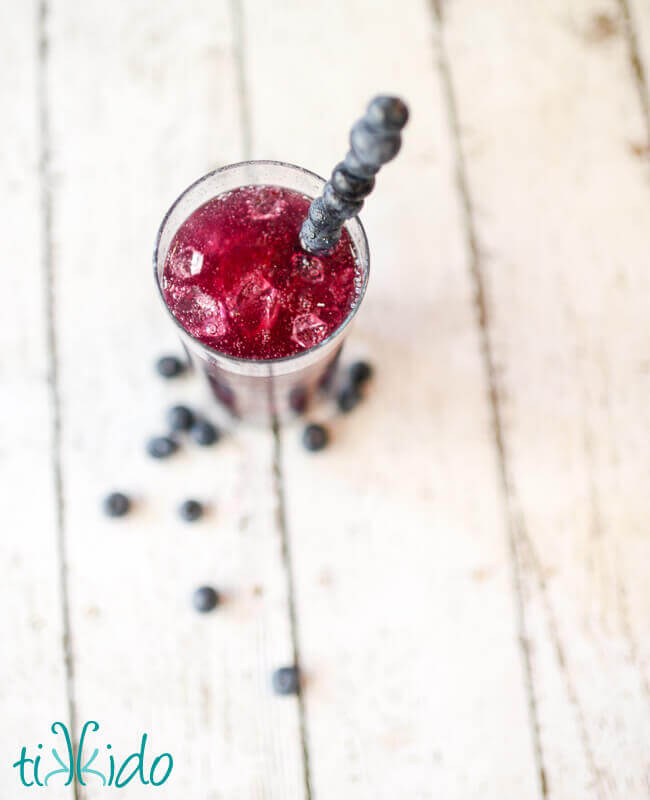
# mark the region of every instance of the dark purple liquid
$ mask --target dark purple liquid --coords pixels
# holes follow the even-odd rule
[[[170,246],[163,270],[163,292],[170,310],[188,332],[204,343],[228,355],[253,359],[273,359],[292,355],[320,343],[339,327],[356,303],[362,278],[349,235],[345,229],[337,246],[325,256],[315,257],[305,252],[299,244],[299,231],[309,207],[310,199],[294,191],[274,186],[245,186],[214,198],[199,208],[181,225]]]

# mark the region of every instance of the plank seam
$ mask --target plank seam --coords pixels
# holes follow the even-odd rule
[[[647,136],[646,146],[650,151],[650,104],[647,79],[642,59],[640,53],[639,42],[633,17],[628,0],[618,0],[624,22],[625,32],[628,48],[628,53],[630,64],[639,96],[640,103],[646,126]]]
[[[521,543],[526,547],[536,580],[544,609],[550,637],[555,651],[557,661],[564,680],[565,689],[569,702],[574,707],[580,740],[587,764],[595,779],[595,786],[600,800],[604,800],[604,793],[602,783],[602,773],[597,764],[587,727],[584,711],[580,702],[576,688],[569,671],[555,613],[552,607],[548,594],[543,567],[532,541],[525,531],[523,520],[519,520],[518,526],[523,533],[521,537]]]
[[[291,636],[294,664],[302,676],[297,614],[296,609],[295,591],[289,532],[286,516],[286,509],[283,472],[282,465],[282,443],[280,433],[280,425],[275,411],[272,418],[273,446],[273,457],[272,466],[274,490],[276,498],[276,519],[281,538],[283,562],[285,568]],[[312,791],[306,707],[301,683],[299,683],[297,697],[301,747],[303,759],[304,784],[306,800],[312,800],[313,795]]]
[[[488,388],[494,445],[496,450],[499,476],[505,509],[506,525],[515,602],[517,633],[521,654],[534,759],[537,771],[539,792],[543,799],[549,796],[537,701],[534,683],[531,648],[527,636],[518,540],[526,536],[516,524],[511,510],[514,500],[514,493],[509,476],[508,457],[505,444],[499,399],[498,381],[490,337],[486,293],[464,155],[462,149],[458,111],[449,63],[442,35],[443,15],[440,0],[430,0],[437,57],[437,65],[446,108],[455,160],[456,183],[461,203],[465,241],[469,255],[469,268],[474,290],[474,304],[477,315],[476,319],[480,340],[480,350]]]
[[[638,93],[642,111],[647,130],[646,155],[650,155],[650,101],[647,77],[640,51],[636,25],[628,0],[618,0],[624,22],[630,63]],[[619,607],[619,613],[624,634],[628,639],[631,660],[639,666],[641,685],[646,696],[650,698],[650,682],[647,677],[639,657],[639,647],[630,622],[629,607],[626,588],[620,574],[619,554],[618,545],[616,549],[617,559],[617,596]]]
[[[55,291],[52,239],[52,211],[53,205],[51,171],[51,147],[49,101],[47,84],[49,67],[49,41],[47,32],[48,0],[40,0],[37,12],[37,97],[39,148],[39,164],[42,271],[44,279],[46,322],[47,354],[49,365],[47,377],[51,423],[51,465],[55,492],[56,514],[56,541],[61,603],[66,702],[72,741],[77,743],[77,728],[74,683],[74,668],[71,630],[65,533],[65,515],[61,445],[62,414],[59,381],[59,354],[56,324]],[[76,774],[72,783],[74,800],[81,800]]]
[[[250,107],[250,99],[246,74],[246,52],[245,29],[242,0],[231,0],[231,13],[233,28],[235,70],[236,75],[237,91],[239,102],[240,126],[240,132],[242,143],[243,159],[250,160],[252,156],[252,129]]]

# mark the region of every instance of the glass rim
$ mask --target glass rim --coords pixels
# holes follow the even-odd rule
[[[365,252],[365,272],[362,285],[352,307],[341,324],[319,343],[296,353],[278,358],[255,359],[233,356],[207,344],[189,332],[175,316],[166,302],[158,272],[158,258],[161,238],[168,220],[178,205],[188,193],[205,181],[219,174],[238,168],[254,166],[263,166],[280,167],[305,174],[316,179],[324,186],[327,180],[311,170],[283,161],[263,159],[253,159],[228,164],[208,172],[196,179],[179,194],[168,209],[163,218],[156,234],[153,256],[154,276],[159,295],[168,314],[184,336],[188,337],[209,353],[219,358],[242,364],[270,365],[290,362],[315,352],[331,343],[352,321],[366,293],[370,270],[370,259],[368,239],[362,223],[358,215],[352,217],[344,223],[344,228],[353,223],[358,226],[361,236],[361,242]],[[359,261],[363,258],[355,249],[355,260]],[[265,184],[240,184],[244,186]]]

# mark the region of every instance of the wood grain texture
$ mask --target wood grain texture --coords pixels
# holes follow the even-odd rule
[[[57,720],[69,723],[63,648],[63,626],[57,530],[57,501],[53,472],[53,411],[48,383],[52,363],[48,338],[48,291],[46,249],[41,213],[44,196],[40,102],[40,67],[38,3],[28,2],[16,6],[0,28],[0,69],[2,73],[3,147],[0,153],[0,183],[6,199],[0,219],[3,294],[0,411],[3,422],[0,438],[0,476],[3,529],[0,545],[2,576],[0,583],[0,631],[3,653],[0,663],[1,748],[3,767],[0,771],[0,796],[14,797],[28,789],[20,787],[18,771],[11,768],[25,745],[33,759],[39,743],[51,744],[50,725]],[[71,800],[72,791],[51,781],[47,795],[58,800]],[[26,780],[34,780],[28,770]]]
[[[647,581],[650,547],[648,538],[649,420],[647,221],[650,196],[647,162],[630,146],[648,135],[643,110],[629,65],[629,52],[615,3],[582,3],[570,9],[562,2],[523,4],[504,2],[487,9],[479,3],[463,0],[445,8],[444,36],[459,116],[462,148],[479,252],[477,268],[485,288],[487,336],[494,364],[509,506],[524,589],[526,625],[530,628],[533,679],[549,798],[643,798],[648,797],[650,720],[648,626],[650,603]]]
[[[101,722],[100,742],[122,758],[138,747],[142,732],[150,734],[147,764],[162,750],[172,753],[175,763],[171,781],[155,791],[157,797],[236,798],[299,798],[303,792],[303,779],[296,700],[272,695],[270,671],[292,661],[285,582],[271,483],[271,439],[269,433],[237,431],[212,450],[186,447],[167,463],[152,462],[143,452],[147,436],[164,432],[164,410],[181,399],[213,413],[198,377],[166,384],[154,375],[153,362],[160,353],[180,348],[156,296],[150,264],[155,231],[167,207],[182,189],[209,168],[240,159],[241,150],[230,9],[225,2],[168,3],[154,8],[149,2],[80,4],[54,0],[50,18],[51,64],[48,88],[51,97],[54,174],[54,232],[58,330],[60,338],[64,476],[77,717]],[[103,520],[98,506],[104,494],[117,488],[134,494],[135,513],[121,521]],[[223,608],[201,617],[191,607],[191,591],[205,583],[215,585],[224,597]],[[209,516],[192,526],[181,522],[175,509],[188,496],[210,504]],[[128,797],[150,797],[151,787],[130,784]],[[102,790],[98,780],[81,793],[84,798],[100,797]]]
[[[316,798],[536,797],[537,782],[501,499],[491,434],[487,384],[481,361],[444,98],[437,75],[431,16],[426,3],[402,3],[397,25],[394,4],[356,1],[319,6],[286,1],[272,4],[245,3],[246,58],[255,157],[286,158],[326,175],[346,151],[348,129],[374,94],[387,91],[403,94],[413,111],[399,159],[382,170],[362,215],[371,245],[371,285],[344,360],[362,352],[376,364],[377,372],[362,407],[347,418],[331,418],[332,447],[319,455],[308,455],[299,447],[299,428],[285,430],[283,463],[303,671],[313,792]],[[330,420],[331,408],[322,408],[319,418]]]
[[[0,218],[5,302],[2,313],[0,478],[5,535],[0,539],[1,751],[6,765],[47,736],[52,720],[100,721],[98,744],[123,759],[148,732],[147,764],[162,750],[174,755],[174,777],[164,789],[130,784],[126,796],[220,800],[434,799],[645,800],[650,794],[650,596],[649,592],[650,374],[647,248],[650,184],[648,97],[650,11],[645,0],[497,0],[488,6],[476,0],[334,0],[327,4],[280,0],[85,2],[14,3],[0,30],[4,142],[0,176],[8,200]],[[301,450],[299,424],[282,430],[277,451],[271,432],[234,429],[212,450],[187,447],[165,464],[144,455],[145,438],[164,431],[165,408],[184,400],[222,421],[196,375],[165,384],[152,373],[156,356],[180,349],[155,295],[150,260],[155,230],[172,199],[192,180],[214,166],[248,157],[285,159],[326,175],[346,151],[348,128],[378,91],[402,93],[413,109],[400,157],[382,171],[361,215],[371,243],[371,284],[343,361],[367,356],[377,368],[361,408],[343,418],[325,403],[314,415],[332,429],[332,448],[315,456]],[[271,694],[270,673],[293,660],[297,643],[305,681],[303,703]],[[135,513],[120,522],[101,517],[100,500],[112,488],[133,493]],[[216,613],[200,617],[191,608],[192,590],[213,583],[225,599]],[[191,527],[177,519],[176,506],[190,495],[210,505],[205,519]],[[51,785],[45,794],[57,800],[96,800],[103,793],[97,782],[78,792]],[[18,797],[15,770],[0,769],[0,797]],[[68,596],[70,670],[63,649]]]

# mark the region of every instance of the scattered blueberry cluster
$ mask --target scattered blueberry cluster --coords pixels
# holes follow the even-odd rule
[[[178,440],[174,436],[188,431],[194,441],[201,446],[209,446],[217,442],[220,437],[220,430],[207,420],[197,417],[191,409],[182,405],[177,405],[169,409],[167,413],[167,421],[171,434],[151,438],[147,444],[147,451],[151,457],[161,459],[172,455],[179,447]]]
[[[147,452],[152,458],[161,459],[167,458],[179,449],[179,436],[187,433],[199,446],[209,446],[215,444],[221,436],[220,430],[208,420],[198,417],[192,409],[184,405],[176,405],[169,409],[166,416],[169,433],[151,438],[146,445]],[[363,388],[372,375],[372,367],[367,362],[357,361],[350,366],[336,396],[337,406],[341,412],[348,413],[360,402]],[[275,670],[272,675],[272,688],[277,695],[294,695],[300,693],[300,676],[297,666],[286,666]],[[213,611],[221,603],[221,596],[213,586],[199,586],[192,595],[192,605],[197,612],[206,613]],[[304,427],[302,439],[305,449],[314,452],[324,449],[329,441],[329,432],[323,425],[312,423]],[[106,515],[113,518],[123,517],[132,509],[133,503],[129,496],[121,492],[112,492],[103,499],[103,510]],[[165,356],[156,361],[156,372],[166,379],[175,378],[186,370],[187,365],[175,356]],[[179,517],[188,522],[198,521],[204,514],[204,507],[197,499],[187,499],[178,508]]]
[[[338,409],[343,413],[349,413],[358,405],[362,398],[363,388],[372,375],[372,368],[370,364],[364,361],[357,361],[350,366],[341,385],[336,394],[336,401]],[[314,452],[324,449],[329,442],[329,432],[322,424],[310,423],[304,429],[302,435],[302,442],[305,449]]]
[[[179,434],[188,433],[199,446],[210,446],[220,439],[220,430],[206,419],[199,418],[191,409],[183,405],[178,405],[170,408],[167,413],[167,423],[170,430],[169,434],[151,437],[146,444],[146,451],[152,458],[161,459],[169,457],[179,449]],[[103,508],[106,515],[114,518],[126,515],[132,509],[132,500],[122,492],[113,492],[104,499]],[[163,356],[156,363],[156,371],[162,378],[171,379],[183,374],[187,367],[186,363],[174,356]],[[204,515],[204,506],[196,499],[187,499],[178,508],[179,517],[188,522],[195,522]]]
[[[360,213],[365,197],[372,191],[376,174],[382,165],[394,158],[401,146],[401,131],[408,120],[408,108],[400,98],[379,95],[371,101],[364,116],[354,124],[350,134],[350,148],[344,160],[335,167],[320,196],[311,203],[307,218],[301,227],[300,238],[303,249],[318,255],[328,252],[339,241],[343,221]]]
[[[362,398],[362,391],[364,386],[372,375],[372,367],[366,362],[360,361],[352,364],[348,371],[346,381],[337,393],[337,404],[340,411],[347,413],[356,407]]]

